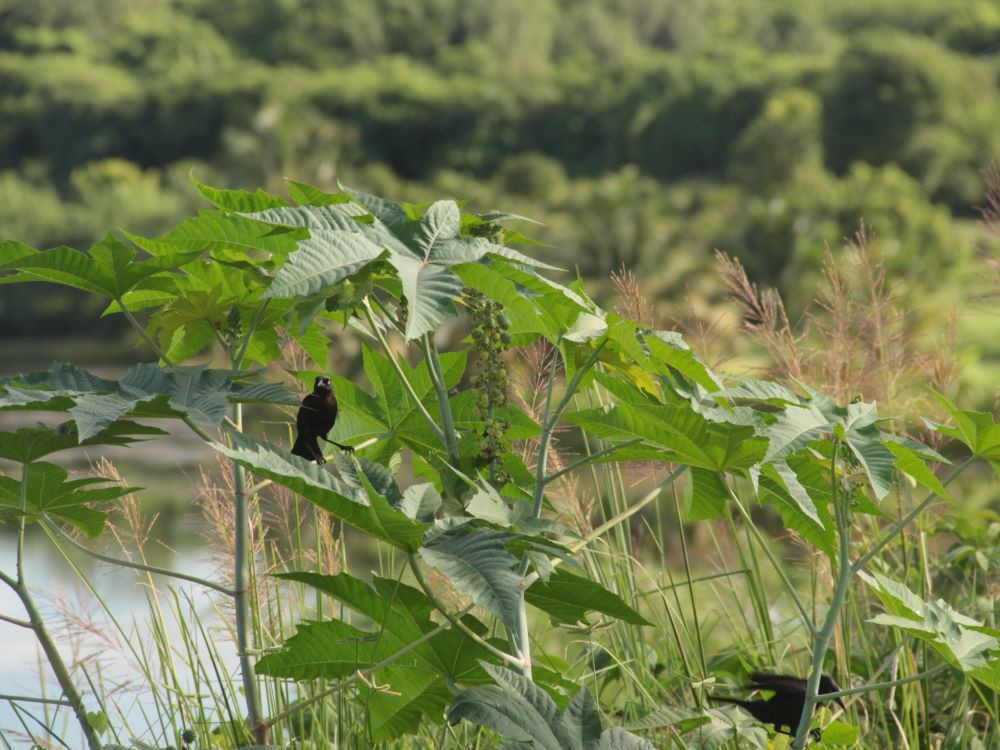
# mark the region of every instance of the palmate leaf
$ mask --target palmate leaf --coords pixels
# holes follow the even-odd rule
[[[687,480],[683,487],[683,494],[685,502],[685,521],[706,520],[723,516],[729,499],[729,495],[726,489],[724,477],[718,472],[696,467],[688,467],[686,473]]]
[[[544,265],[514,250],[480,238],[460,236],[462,221],[457,202],[446,200],[431,204],[416,221],[417,212],[402,205],[356,191],[349,191],[356,202],[272,208],[248,214],[254,219],[281,225],[308,228],[312,238],[301,242],[268,291],[272,297],[309,294],[351,277],[384,252],[389,263],[397,273],[408,308],[405,336],[410,341],[434,329],[442,320],[455,314],[454,300],[460,295],[464,283],[449,268],[454,265],[480,261],[488,255],[500,256],[529,265]]]
[[[375,576],[370,584],[346,574],[332,576],[301,572],[278,574],[281,579],[298,581],[314,587],[368,619],[367,629],[376,634],[392,649],[401,650],[438,626],[430,618],[433,606],[423,592],[400,582]],[[441,632],[408,653],[405,662],[429,670],[452,681],[482,681],[485,677],[478,664],[478,659],[489,658],[487,651],[460,632],[450,630]],[[485,632],[484,626],[472,617],[465,617],[465,623],[477,631]]]
[[[472,529],[462,526],[439,535],[420,549],[419,553],[424,562],[448,577],[458,591],[497,616],[511,632],[518,629],[519,592],[521,576],[513,569],[517,559],[507,551],[507,545],[516,538],[513,534],[485,529]]]
[[[767,440],[756,436],[754,427],[709,421],[688,406],[643,406],[621,403],[609,408],[598,408],[567,414],[566,419],[585,428],[595,436],[615,442],[639,438],[651,445],[665,449],[661,460],[678,462],[712,471],[735,470],[749,468],[761,460],[767,447]]]
[[[382,463],[388,463],[392,455],[405,448],[425,456],[445,450],[428,426],[409,393],[403,387],[389,359],[363,344],[364,369],[375,395],[370,395],[352,382],[338,376],[333,376],[340,412],[330,438],[339,441],[363,441],[375,436],[380,439],[364,451],[364,455]],[[435,417],[439,416],[439,409],[429,372],[424,361],[412,368],[402,357],[397,362],[426,409]],[[466,368],[468,350],[441,354],[441,362],[446,388],[451,389],[457,386]],[[471,425],[463,421],[468,410],[459,413],[456,407],[455,419],[458,427],[472,430],[478,424],[481,432],[481,419]],[[452,402],[461,405],[469,398],[459,394]]]
[[[545,581],[537,581],[525,591],[525,598],[527,602],[549,614],[557,622],[572,624],[583,622],[589,612],[598,612],[634,625],[647,625],[651,624],[617,595],[611,592],[596,582],[568,571],[564,568],[559,568]]]
[[[779,473],[774,464],[764,465],[759,478],[757,496],[759,501],[773,506],[778,512],[786,528],[790,529],[832,558],[836,556],[835,526],[829,510],[831,491],[828,468],[821,466],[804,454],[790,456],[783,462],[794,477],[794,481],[806,494],[814,512],[810,513],[803,509],[801,494],[792,495],[787,484],[794,482],[787,472]]]
[[[256,211],[272,208],[287,206],[287,202],[278,196],[270,194],[258,188],[254,193],[244,190],[220,189],[206,185],[195,179],[193,173],[188,175],[192,183],[199,192],[213,204],[224,210],[238,213]]]
[[[869,585],[885,606],[887,613],[872,618],[871,622],[898,628],[926,642],[950,663],[967,673],[986,667],[990,652],[1000,650],[1000,633],[984,627],[981,622],[958,613],[942,600],[930,601],[923,600],[902,584],[880,575],[858,572],[864,581]],[[998,656],[994,655],[989,661],[996,661]]]
[[[461,294],[464,285],[461,279],[444,266],[400,255],[392,255],[388,261],[394,266],[399,276],[407,303],[408,315],[404,335],[407,340],[413,340],[436,328],[441,321],[455,315],[455,301]]]
[[[427,525],[416,522],[391,506],[384,497],[357,487],[321,467],[267,443],[236,432],[230,434],[232,447],[218,443],[211,443],[214,449],[254,472],[292,490],[349,524],[395,546],[414,551],[421,545],[422,535]],[[354,460],[345,458],[346,463]]]
[[[439,725],[452,698],[452,694],[446,682],[434,671],[403,665],[396,665],[379,671],[375,678],[379,684],[388,685],[387,689],[374,689],[365,684],[360,694],[365,706],[366,721],[373,740],[377,742],[391,741],[405,734],[416,734],[427,720]]]
[[[0,271],[18,271],[17,275],[5,278],[11,281],[46,281],[64,285],[112,298],[121,297],[147,278],[176,268],[192,261],[200,254],[197,250],[175,248],[169,253],[146,260],[135,261],[136,251],[108,233],[105,239],[91,247],[88,253],[64,246],[15,256],[0,262]]]
[[[448,712],[448,721],[454,724],[463,719],[475,725],[489,728],[511,743],[524,743],[538,750],[652,750],[654,745],[622,729],[610,729],[602,732],[602,724],[596,704],[586,688],[574,695],[564,711],[560,711],[553,699],[530,679],[507,669],[484,664],[485,668],[498,684],[473,687],[457,695]]]
[[[21,463],[27,463],[47,455],[74,447],[90,445],[126,445],[136,441],[141,436],[158,436],[168,434],[157,428],[128,421],[118,421],[92,437],[80,440],[75,422],[69,421],[61,424],[54,428],[41,427],[33,428],[21,428],[12,433],[0,432],[0,457]]]
[[[235,214],[218,211],[201,211],[196,217],[188,218],[168,233],[155,238],[147,238],[126,233],[130,240],[153,255],[168,255],[183,251],[197,250],[210,253],[215,259],[231,260],[254,259],[255,254],[285,256],[294,251],[298,240],[305,239],[306,233],[299,229],[280,227]]]
[[[352,624],[353,631],[346,630],[341,624],[319,623],[299,626],[298,633],[283,644],[282,651],[267,656],[258,666],[258,672],[302,680],[318,678],[330,679],[347,676],[357,669],[364,669],[403,650],[405,654],[372,676],[372,682],[387,687],[376,690],[363,687],[358,698],[364,704],[370,731],[385,741],[418,730],[423,719],[441,717],[450,701],[449,682],[483,682],[486,676],[479,664],[479,659],[490,658],[487,651],[460,632],[452,630],[440,631],[415,648],[406,649],[417,640],[438,627],[430,618],[433,606],[422,592],[398,581],[377,577],[369,584],[346,574],[332,576],[300,572],[279,574],[282,579],[304,583],[314,587],[363,616],[368,621],[363,628]],[[482,624],[466,615],[465,623],[479,632],[486,632]]]
[[[71,412],[81,441],[85,441],[105,431],[116,421],[126,416],[176,418],[186,416],[207,427],[214,427],[221,423],[230,402],[262,402],[296,404],[299,398],[278,384],[248,384],[235,381],[233,372],[197,366],[164,369],[153,363],[140,363],[129,368],[118,381],[100,378],[80,368],[56,363],[48,371],[18,375],[0,382],[6,393],[0,397],[0,408],[31,408]]]
[[[108,501],[137,490],[139,488],[122,486],[111,479],[92,477],[70,480],[64,468],[45,462],[28,463],[20,481],[0,474],[0,518],[16,518],[20,515],[22,482],[27,482],[26,509],[29,523],[42,514],[72,525],[91,538],[98,536],[103,528],[106,516],[103,512],[90,508],[89,504]],[[110,486],[92,487],[96,484],[103,484],[113,482]]]
[[[940,433],[964,443],[977,457],[990,462],[996,474],[1000,475],[1000,426],[989,413],[959,409],[941,394],[935,393],[955,423],[955,427],[938,424],[926,419],[927,425]]]
[[[384,254],[383,250],[359,232],[312,229],[309,238],[300,242],[297,250],[281,268],[264,294],[264,298],[277,297],[301,297],[316,293],[356,274]]]
[[[317,679],[331,680],[341,678],[372,666],[397,653],[392,644],[378,635],[358,628],[340,620],[327,620],[320,622],[309,622],[299,623],[295,634],[283,642],[281,651],[267,654],[258,661],[255,671],[261,674],[303,681]]]

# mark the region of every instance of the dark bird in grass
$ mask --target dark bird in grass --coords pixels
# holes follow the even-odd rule
[[[774,725],[775,731],[794,736],[800,720],[805,701],[807,680],[792,676],[756,672],[750,675],[751,684],[746,689],[773,691],[771,698],[756,700],[748,700],[710,695],[708,700],[737,704],[762,723]],[[839,692],[840,688],[830,676],[822,675],[818,689],[820,695]],[[843,701],[839,697],[834,700],[845,710]],[[812,730],[811,734],[818,740],[819,730]]]
[[[328,376],[318,376],[315,380],[313,391],[304,398],[296,416],[297,437],[290,453],[324,465],[325,461],[318,441],[321,439],[348,453],[354,453],[353,447],[336,443],[326,437],[335,424],[338,411],[338,403],[333,391],[331,380]]]

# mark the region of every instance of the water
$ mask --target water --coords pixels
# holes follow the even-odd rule
[[[144,715],[156,716],[146,679],[136,665],[140,659],[130,650],[142,644],[155,651],[150,628],[149,579],[145,573],[97,562],[77,550],[70,555],[94,588],[93,593],[39,527],[29,527],[25,547],[25,566],[28,583],[48,629],[67,665],[82,665],[91,678],[108,687],[118,685],[110,718],[117,729],[130,724],[134,734],[125,729],[116,740],[128,746],[133,739],[155,743],[159,738],[150,735]],[[147,518],[154,510],[161,514],[147,548],[153,565],[217,581],[215,567],[198,532],[204,523],[194,504],[198,465],[212,464],[215,453],[177,422],[161,424],[172,435],[125,447],[97,446],[65,451],[42,459],[78,471],[91,471],[101,457],[110,458],[128,484],[149,488],[139,494]],[[0,694],[37,697],[43,694],[52,699],[61,692],[31,631],[0,620]],[[70,708],[23,703],[0,700],[0,736],[14,748],[32,747],[25,735],[25,724],[41,739],[59,746],[27,713],[42,719],[54,715],[53,729],[70,749],[86,746]],[[227,631],[215,606],[225,597],[202,586],[154,575],[153,584],[164,594],[170,587],[191,597],[199,617],[220,631]],[[43,421],[51,425],[65,420],[66,414],[0,413],[4,431]],[[0,527],[0,570],[13,577],[16,570],[16,535],[11,527]],[[27,616],[15,591],[0,583],[0,613],[21,620]],[[230,675],[236,672],[235,648],[224,632],[214,639]],[[89,711],[99,707],[81,669],[74,669],[73,675]],[[178,645],[180,627],[170,612],[164,609],[167,637]],[[0,472],[17,477],[21,467],[7,462],[0,464]],[[99,596],[126,633],[118,631],[98,602]],[[125,554],[108,550],[102,543],[101,551],[116,558]],[[190,676],[177,661],[182,683]],[[116,738],[104,735],[105,743]]]
[[[121,716],[110,710],[115,727],[131,726],[137,739],[151,741],[144,713],[155,716],[152,697],[131,647],[143,644],[149,652],[155,652],[150,628],[149,581],[145,573],[93,561],[81,552],[72,555],[97,593],[90,591],[68,562],[37,528],[26,540],[25,560],[28,582],[48,630],[67,664],[81,664],[90,676],[107,687],[120,685],[113,701]],[[0,676],[0,694],[56,697],[61,693],[32,632],[7,622],[0,622]],[[222,597],[198,585],[153,575],[154,586],[167,595],[169,586],[190,597],[203,621],[220,625],[213,603]],[[156,565],[212,579],[215,565],[209,560],[198,559],[199,547],[190,545],[150,562]],[[25,730],[10,700],[0,702],[0,731],[14,747],[31,747],[31,742],[22,736]],[[56,732],[72,748],[83,747],[83,739],[69,708],[57,708]],[[15,571],[16,536],[8,533],[0,538],[0,570]],[[22,619],[25,613],[18,597],[8,586],[0,587],[0,612]],[[80,668],[72,672],[89,711],[99,708]],[[215,641],[231,673],[236,665],[235,648],[226,640]],[[180,628],[169,610],[165,610],[166,633],[175,646],[180,642]],[[18,703],[19,707],[41,718],[54,709],[33,703]],[[125,632],[121,633],[98,602],[98,595]],[[40,739],[45,736],[36,723],[24,718]],[[119,738],[126,745],[134,738],[127,730]],[[182,684],[190,675],[178,661]],[[167,607],[169,595],[160,597]],[[44,691],[39,675],[44,675]]]

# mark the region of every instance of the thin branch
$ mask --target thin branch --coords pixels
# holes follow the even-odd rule
[[[151,346],[157,355],[167,366],[171,367],[175,365],[170,358],[163,352],[159,346],[148,334],[145,329],[137,320],[128,308],[124,304],[120,297],[115,297],[115,300],[119,305],[127,319],[139,333],[142,338]]]
[[[73,706],[69,701],[61,699],[52,699],[6,694],[0,694],[0,700],[19,702],[25,702],[47,704],[54,705]]]
[[[251,339],[271,301],[271,298],[266,298],[258,308],[249,330],[245,336],[239,352],[233,360],[233,369],[238,370],[240,369]]]
[[[807,684],[805,699],[796,734],[792,744],[793,750],[801,750],[805,747],[818,695],[825,657],[829,642],[834,633],[853,573],[850,561],[850,532],[847,501],[843,502],[839,498],[837,468],[839,441],[834,440],[831,461],[831,504],[834,510],[835,519],[840,545],[837,568],[838,573],[832,598],[822,626],[814,638],[811,670]]]
[[[422,336],[422,343],[427,366],[437,398],[441,415],[448,454],[452,463],[458,464],[460,460],[453,416],[439,357],[429,333]]]
[[[821,694],[816,696],[816,701],[820,702],[833,700],[847,696],[884,689],[892,688],[901,685],[926,679],[946,669],[950,665],[945,662],[915,675],[895,680],[861,686],[830,693]]]
[[[0,621],[4,621],[17,626],[27,629],[34,629],[34,626],[31,622],[15,618],[4,614],[0,614]],[[0,699],[2,699],[1,695]]]
[[[235,591],[213,582],[199,577],[162,568],[133,562],[123,559],[107,556],[94,551],[79,543],[54,524],[47,520],[46,526],[60,536],[71,545],[89,556],[106,563],[187,581],[212,589],[231,597],[235,595]]]

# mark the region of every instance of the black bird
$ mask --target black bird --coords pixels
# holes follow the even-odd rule
[[[331,378],[319,375],[315,380],[313,391],[304,398],[296,416],[297,437],[290,453],[321,464],[326,463],[317,440],[321,439],[336,446],[345,452],[353,453],[355,448],[328,440],[326,436],[335,424],[338,411],[338,404],[332,388]]]
[[[711,701],[732,703],[741,707],[762,723],[774,725],[775,731],[794,736],[800,720],[805,701],[807,680],[792,676],[756,672],[750,675],[751,684],[746,689],[774,691],[769,699],[757,700],[747,700],[717,696],[708,696]],[[839,692],[840,688],[830,676],[822,675],[818,690],[819,695]],[[841,707],[846,710],[843,702],[839,697],[834,699]],[[818,740],[818,729],[811,732]],[[789,727],[787,732],[782,727]]]

